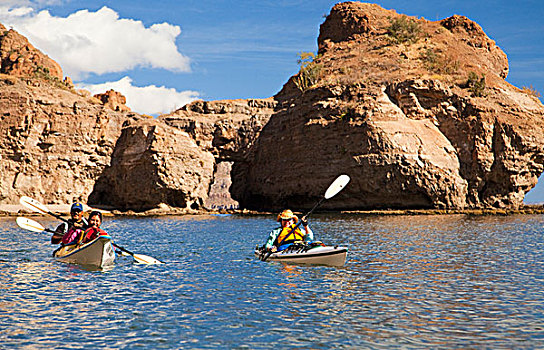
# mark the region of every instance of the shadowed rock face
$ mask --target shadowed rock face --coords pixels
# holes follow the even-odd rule
[[[106,203],[121,209],[145,210],[155,208],[164,203],[175,207],[187,209],[197,209],[202,207],[204,198],[206,198],[213,174],[214,158],[211,154],[199,148],[187,133],[154,120],[142,120],[132,125],[125,126],[119,139],[109,167],[104,172],[97,182],[93,192],[89,199],[89,203]]]

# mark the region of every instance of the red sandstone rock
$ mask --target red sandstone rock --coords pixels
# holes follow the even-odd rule
[[[111,89],[101,94],[97,94],[93,96],[99,100],[107,107],[113,110],[118,111],[130,111],[130,108],[126,106],[126,97],[121,94],[122,93],[117,92]]]
[[[63,78],[62,69],[56,62],[32,46],[25,37],[21,35],[12,29],[8,30],[0,23],[0,57],[1,63],[0,72],[6,74],[24,76],[37,76],[48,77],[52,79],[56,79],[60,82]]]

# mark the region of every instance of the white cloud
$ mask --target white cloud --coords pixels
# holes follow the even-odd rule
[[[15,17],[28,15],[34,11],[31,7],[19,7],[12,9],[11,9],[4,7],[0,7],[0,18],[9,17]]]
[[[155,24],[147,27],[139,20],[120,18],[117,12],[105,6],[96,12],[81,10],[64,17],[52,16],[48,10],[37,12],[28,7],[8,8],[0,5],[0,22],[7,27],[12,27],[27,38],[35,46],[47,54],[61,65],[65,74],[76,80],[82,79],[92,73],[99,74],[125,71],[139,67],[160,68],[176,72],[190,72],[190,59],[179,52],[175,42],[181,31],[180,27],[166,23]]]
[[[115,82],[107,82],[100,84],[78,84],[77,87],[88,90],[93,94],[103,93],[110,89],[120,92],[127,98],[127,106],[136,112],[144,114],[155,115],[168,113],[173,111],[192,101],[196,100],[199,95],[197,91],[184,91],[178,92],[173,88],[169,88],[162,86],[158,87],[153,85],[142,87],[134,86],[131,78],[127,76]]]

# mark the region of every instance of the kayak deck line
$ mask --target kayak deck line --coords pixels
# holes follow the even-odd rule
[[[263,260],[263,256],[266,256],[266,260],[276,261],[284,263],[289,262],[301,264],[319,265],[344,266],[347,255],[348,249],[347,247],[329,246],[317,246],[313,247],[303,246],[301,247],[289,247],[286,249],[278,252],[268,253],[263,248],[256,247],[254,253],[257,258]]]
[[[324,256],[335,255],[345,253],[347,253],[348,249],[346,248],[336,248],[336,250],[335,251],[319,253],[315,254],[305,254],[288,253],[282,254],[280,251],[278,255],[274,257],[276,260],[287,259],[308,258],[313,257],[319,257]],[[282,255],[286,255],[283,258]],[[289,254],[291,255],[287,256]]]

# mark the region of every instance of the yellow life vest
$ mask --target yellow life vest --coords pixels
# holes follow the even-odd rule
[[[305,235],[301,232],[300,228],[298,228],[292,232],[292,229],[297,225],[293,225],[283,228],[279,235],[278,234],[277,240],[278,244],[284,244],[291,241],[303,240]],[[284,242],[285,241],[283,241],[287,236],[288,240]]]

